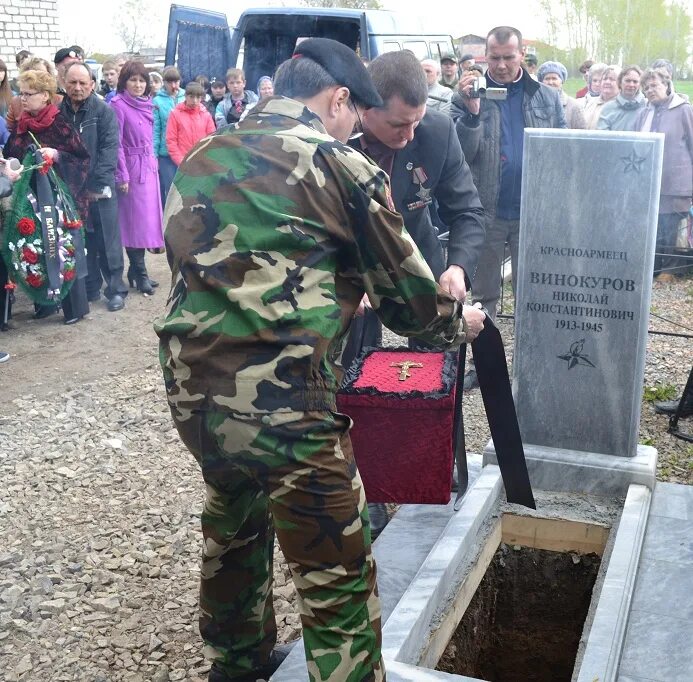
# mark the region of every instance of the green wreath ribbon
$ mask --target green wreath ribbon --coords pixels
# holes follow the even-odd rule
[[[7,266],[9,278],[19,284],[32,301],[40,305],[52,305],[66,297],[77,274],[77,251],[84,243],[84,231],[72,197],[66,185],[49,163],[33,165],[33,154],[29,151],[23,161],[25,170],[14,185],[10,206],[5,215],[1,254]],[[58,239],[60,289],[49,289],[46,253],[51,246],[44,243],[41,219],[37,212],[42,208],[31,201],[30,196],[35,196],[30,183],[35,173],[47,174],[50,180],[54,206],[61,205],[57,213],[59,219],[56,231]]]

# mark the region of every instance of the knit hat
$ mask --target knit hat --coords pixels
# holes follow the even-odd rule
[[[543,82],[545,76],[550,73],[556,73],[564,84],[566,82],[568,75],[566,67],[562,63],[555,61],[547,61],[540,66],[537,73],[538,82]]]
[[[261,85],[264,81],[268,81],[271,84],[273,84],[273,80],[270,76],[264,75],[259,78],[257,82],[256,91],[256,92],[259,96],[260,92],[260,89]]]

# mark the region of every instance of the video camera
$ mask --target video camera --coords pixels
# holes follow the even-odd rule
[[[505,88],[487,87],[487,82],[485,76],[480,76],[473,82],[469,97],[476,99],[483,98],[497,100],[503,100],[507,99],[507,89]]]

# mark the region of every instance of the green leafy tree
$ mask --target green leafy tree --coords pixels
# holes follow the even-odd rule
[[[649,65],[654,59],[661,57],[670,59],[681,75],[688,71],[690,57],[689,48],[691,41],[691,18],[684,0],[547,0],[540,0],[541,7],[547,19],[548,44],[565,44],[571,60],[569,67],[574,68],[587,57],[608,63]]]

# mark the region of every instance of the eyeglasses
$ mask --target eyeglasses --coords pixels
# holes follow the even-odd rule
[[[349,106],[356,114],[358,122],[354,127],[351,134],[348,139],[350,141],[360,138],[363,134],[363,127],[361,118],[359,113],[358,108],[352,98],[349,98]]]
[[[18,96],[22,99],[27,99],[33,96],[42,93],[36,92],[31,92],[33,93],[25,92],[20,92]]]

